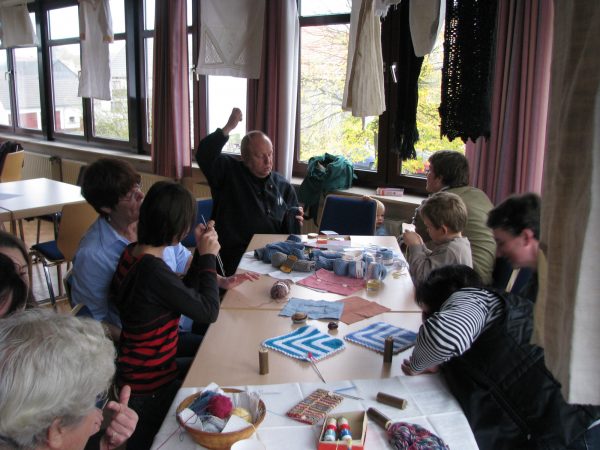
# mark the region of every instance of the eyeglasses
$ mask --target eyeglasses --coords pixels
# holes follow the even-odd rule
[[[131,202],[135,197],[136,199],[140,192],[141,194],[142,184],[140,183],[136,183],[133,187],[127,194],[120,198],[124,201],[127,202]]]
[[[96,396],[95,405],[95,407],[101,410],[103,410],[107,403],[109,399],[108,394],[105,390],[104,392],[100,393]]]

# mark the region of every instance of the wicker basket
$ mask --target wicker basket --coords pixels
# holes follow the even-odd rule
[[[225,433],[216,433],[200,431],[190,427],[181,421],[179,414],[180,412],[191,404],[194,400],[202,394],[202,391],[189,396],[182,401],[177,408],[177,419],[182,427],[187,431],[195,442],[209,449],[216,450],[229,450],[232,445],[239,440],[249,438],[253,434],[265,417],[266,409],[264,402],[259,400],[258,416],[254,420],[253,424],[241,430]],[[231,388],[222,388],[225,393],[239,393],[243,391]]]

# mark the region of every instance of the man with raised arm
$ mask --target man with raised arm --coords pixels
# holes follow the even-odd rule
[[[233,274],[254,233],[275,234],[299,233],[303,220],[303,209],[299,207],[297,197],[293,187],[282,175],[272,171],[273,161],[273,146],[269,137],[260,131],[250,131],[241,141],[241,159],[222,153],[223,148],[228,141],[230,133],[243,118],[240,108],[233,108],[227,124],[201,140],[196,155],[196,159],[210,186],[214,205],[212,214],[221,245],[221,254],[226,274]]]

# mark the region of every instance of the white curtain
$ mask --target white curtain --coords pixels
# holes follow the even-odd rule
[[[211,75],[221,75],[245,78],[258,78],[260,74],[264,20],[265,0],[201,0],[200,5],[201,10],[200,43],[197,70],[200,74]]]
[[[600,39],[600,2],[566,1],[558,0],[554,4],[554,32],[547,148],[544,164],[542,208],[542,246],[547,248],[547,276],[540,280],[540,295],[536,304],[536,338],[546,351],[547,365],[563,386],[563,393],[569,402],[600,404],[600,279],[597,268],[600,254],[600,116],[600,60],[597,56]]]
[[[279,104],[278,129],[281,130],[277,137],[276,147],[280,149],[293,149],[295,141],[297,98],[299,51],[299,23],[296,0],[283,0],[283,11],[281,25],[284,37],[283,44],[280,49],[281,67],[280,77],[281,84],[278,99]],[[294,158],[294,151],[280,152],[276,170],[287,178],[291,180]]]

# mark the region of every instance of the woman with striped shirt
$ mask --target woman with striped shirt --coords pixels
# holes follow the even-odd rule
[[[215,268],[216,256],[220,248],[217,235],[212,220],[205,226],[201,224],[195,229],[196,247],[189,269],[182,279],[163,261],[163,253],[166,247],[178,243],[188,232],[196,216],[196,203],[189,192],[181,185],[168,181],[154,183],[141,206],[137,230],[138,242],[128,245],[121,256],[111,286],[111,299],[119,311],[122,327],[118,350],[116,383],[119,388],[125,385],[131,386],[130,407],[138,413],[139,421],[135,432],[128,442],[127,448],[148,450],[181,383],[182,377],[177,363],[178,331],[179,319],[182,314],[199,323],[212,323],[216,321],[220,306],[217,276]]]
[[[436,371],[440,369],[450,389],[461,405],[472,428],[479,447],[483,449],[507,449],[554,448],[585,449],[600,448],[600,427],[596,422],[600,416],[600,408],[596,406],[568,404],[561,395],[559,384],[545,366],[542,348],[529,343],[533,325],[533,305],[529,300],[481,288],[481,280],[474,270],[466,266],[453,265],[434,270],[417,289],[416,298],[423,311],[423,320],[412,356],[402,364],[403,373],[410,375]]]

